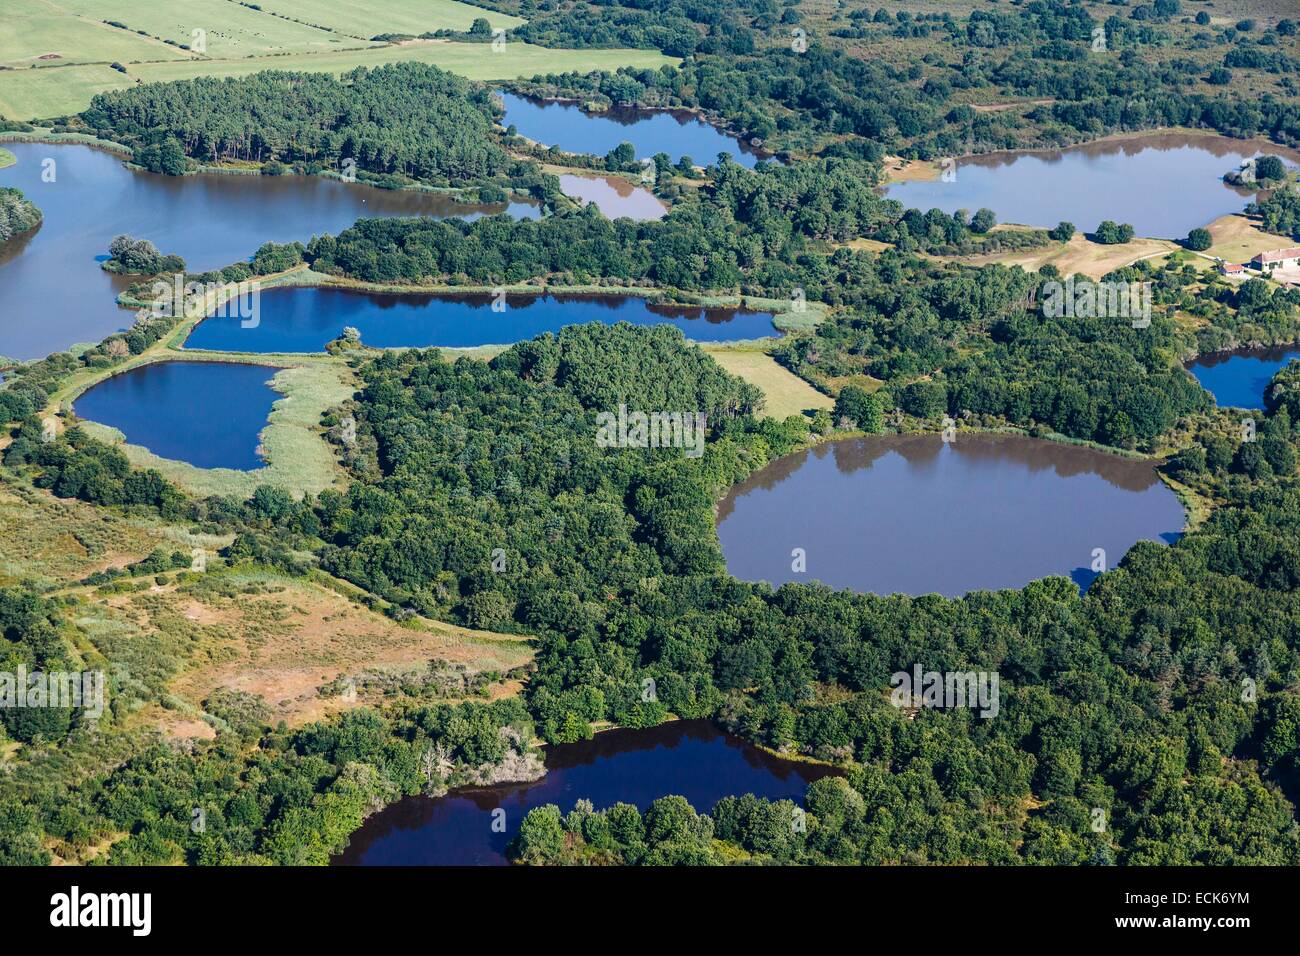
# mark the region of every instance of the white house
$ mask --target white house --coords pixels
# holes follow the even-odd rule
[[[1262,252],[1258,254],[1251,260],[1251,264],[1260,271],[1267,273],[1280,268],[1284,269],[1300,267],[1300,246]]]

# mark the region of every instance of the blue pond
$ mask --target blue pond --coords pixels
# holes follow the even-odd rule
[[[493,297],[486,294],[376,294],[329,288],[273,288],[261,292],[256,326],[242,327],[249,321],[236,315],[211,317],[198,324],[185,343],[187,348],[260,353],[317,352],[349,326],[359,329],[364,344],[382,348],[438,346],[463,347],[510,344],[575,324],[624,321],[638,325],[672,324],[694,341],[728,341],[759,338],[779,334],[772,323],[773,314],[732,308],[710,309],[657,305],[634,296],[597,296],[509,295],[504,312],[492,310]]]
[[[688,112],[667,110],[655,111],[615,108],[600,114],[586,113],[575,103],[547,101],[501,92],[506,110],[503,122],[506,126],[514,125],[519,134],[533,141],[569,152],[604,156],[625,141],[631,143],[639,160],[661,152],[667,153],[674,163],[687,156],[700,166],[712,165],[719,153],[727,153],[738,163],[752,168],[760,157],[752,148]]]
[[[1188,365],[1188,369],[1204,388],[1213,395],[1218,406],[1251,409],[1264,409],[1263,394],[1274,374],[1295,358],[1300,358],[1300,347],[1279,347],[1275,348],[1217,353],[1200,357]]]
[[[391,805],[368,819],[334,863],[348,865],[500,865],[506,863],[505,850],[529,809],[553,803],[567,814],[579,799],[589,800],[599,810],[624,801],[645,810],[654,800],[667,795],[682,795],[700,812],[709,812],[721,797],[749,793],[775,800],[789,799],[802,803],[807,784],[834,771],[823,765],[787,761],[760,751],[705,721],[678,721],[642,730],[617,729],[598,734],[591,741],[550,747],[546,756],[547,775],[536,782],[458,790],[440,798],[411,797]],[[506,832],[493,832],[493,811],[505,811]]]
[[[539,216],[539,207],[520,202],[480,206],[458,204],[442,193],[380,189],[313,176],[260,176],[205,173],[176,178],[126,169],[119,157],[76,144],[9,143],[18,163],[0,171],[0,187],[18,187],[41,208],[45,219],[38,229],[0,248],[0,355],[22,360],[38,358],[80,342],[98,342],[108,334],[131,325],[135,313],[118,307],[114,297],[139,277],[114,276],[98,267],[114,236],[124,233],[153,241],[162,251],[183,256],[192,271],[199,272],[247,260],[264,241],[288,242],[341,231],[362,217],[473,217],[505,212],[516,218]],[[42,179],[47,167],[57,175],[53,183]]]
[[[160,457],[188,462],[198,467],[252,470],[265,465],[257,451],[259,434],[265,426],[273,403],[282,396],[267,384],[278,369],[262,365],[209,362],[168,361],[150,364],[119,374],[88,390],[74,403],[77,416],[121,430],[129,443],[142,446]]]

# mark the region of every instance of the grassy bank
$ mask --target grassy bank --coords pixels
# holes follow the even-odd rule
[[[130,364],[116,373],[152,362],[173,360],[226,362],[278,366],[269,382],[283,397],[275,401],[260,440],[268,465],[252,471],[198,468],[188,463],[162,458],[140,446],[129,444],[119,430],[91,421],[82,424],[96,438],[119,445],[135,468],[153,468],[178,485],[198,495],[226,495],[242,499],[250,496],[259,484],[279,486],[296,494],[315,493],[345,483],[331,446],[322,437],[321,416],[328,409],[350,398],[356,387],[351,368],[342,360],[327,356],[300,359],[285,367],[279,359],[236,353],[201,353],[178,355],[168,350],[152,354],[149,361]],[[75,404],[75,397],[96,383],[92,382],[67,398]]]
[[[83,425],[92,435],[120,447],[135,467],[155,469],[182,488],[199,495],[249,496],[260,483],[278,486],[297,494],[316,493],[344,481],[333,450],[322,438],[322,413],[351,397],[356,387],[354,374],[343,358],[321,353],[266,354],[183,349],[183,345],[193,328],[225,298],[230,289],[212,291],[201,307],[143,353],[111,368],[85,368],[69,376],[51,397],[46,415],[74,412],[76,398],[105,379],[155,362],[175,360],[243,363],[276,367],[271,385],[284,396],[275,402],[260,440],[268,465],[256,470],[206,469],[158,456],[143,447],[128,443],[122,432],[101,423],[87,422]],[[725,367],[761,388],[768,399],[766,414],[780,418],[831,405],[831,400],[777,364],[764,350],[775,339],[767,338],[748,342],[710,343],[706,350]],[[828,308],[820,304],[740,296],[703,296],[671,290],[630,286],[563,286],[541,283],[504,286],[508,294],[617,294],[639,296],[655,301],[710,307],[744,307],[776,313],[776,325],[787,328],[812,327],[824,317]],[[405,293],[493,293],[490,287],[441,285],[421,286],[375,284],[338,279],[301,266],[258,280],[263,288],[324,286],[370,292]],[[447,349],[448,358],[466,356],[487,360],[509,346],[505,343],[465,349]],[[122,305],[141,305],[122,297]]]
[[[81,144],[108,151],[123,156],[130,156],[133,152],[129,148],[113,141],[105,140],[89,134],[66,132],[57,132],[47,129],[38,129],[30,131],[14,131],[0,132],[0,142],[12,142],[19,143],[26,142],[60,144]]]

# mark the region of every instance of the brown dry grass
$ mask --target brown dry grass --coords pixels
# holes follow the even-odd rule
[[[891,244],[877,240],[862,238],[858,238],[842,244],[843,247],[861,251],[866,251],[874,253],[878,253],[891,247]]]
[[[433,659],[464,666],[471,672],[505,672],[528,663],[533,654],[525,638],[471,630],[435,621],[419,621],[407,627],[358,605],[336,591],[310,580],[278,576],[270,572],[233,572],[221,574],[221,587],[188,584],[149,590],[147,600],[140,593],[110,596],[106,603],[145,631],[186,630],[193,653],[169,684],[170,692],[194,709],[189,713],[159,715],[159,722],[169,733],[188,736],[205,735],[197,717],[203,701],[220,687],[261,696],[271,708],[272,719],[297,726],[366,702],[364,694],[352,700],[316,693],[325,684],[366,671],[422,674]]]
[[[1018,265],[1027,270],[1037,270],[1048,264],[1055,265],[1063,275],[1082,274],[1098,280],[1111,271],[1140,260],[1169,254],[1180,248],[1169,240],[1139,238],[1122,245],[1103,245],[1091,242],[1077,233],[1068,243],[1055,242],[1039,248],[1000,253],[988,256],[962,257],[935,257],[950,261],[958,261],[975,264],[999,263],[1007,266]]]
[[[1205,255],[1220,258],[1230,262],[1243,263],[1262,251],[1286,247],[1294,244],[1294,240],[1263,231],[1257,221],[1243,214],[1231,214],[1217,219],[1207,227],[1215,240]]]
[[[882,181],[886,183],[895,183],[911,181],[933,181],[939,179],[942,170],[938,163],[920,160],[908,160],[894,156],[887,156],[884,160],[882,175]]]

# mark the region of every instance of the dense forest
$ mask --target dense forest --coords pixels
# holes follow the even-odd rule
[[[694,201],[676,204],[666,218],[657,221],[607,220],[590,206],[576,213],[519,221],[499,216],[468,222],[457,220],[361,220],[337,236],[316,237],[307,247],[307,259],[317,271],[371,282],[415,284],[437,282],[482,284],[544,278],[580,283],[597,278],[692,291],[763,293],[785,298],[801,287],[809,298],[836,303],[851,295],[858,279],[843,283],[833,274],[834,262],[853,258],[846,249],[840,260],[826,255],[825,244],[863,237],[897,243],[902,250],[941,253],[985,250],[984,241],[1030,246],[1048,241],[1044,232],[980,235],[989,225],[935,210],[923,216],[875,193],[877,167],[864,161],[844,158],[818,159],[789,166],[765,164],[750,172],[721,153]]]
[[[771,825],[790,809],[740,797],[688,826],[575,818],[560,824],[583,839],[554,843],[555,820],[540,814],[521,834],[521,859],[553,862],[565,853],[636,862],[717,862],[716,847],[690,849],[703,831],[762,859],[849,862],[1296,862],[1300,846],[1288,793],[1295,797],[1298,713],[1292,692],[1300,557],[1294,545],[1297,482],[1222,461],[1210,431],[1195,442],[1209,457],[1186,456],[1182,479],[1212,489],[1226,501],[1207,525],[1172,547],[1141,544],[1084,595],[1065,578],[959,599],[862,596],[807,584],[772,589],[726,576],[711,525],[713,492],[806,438],[807,423],[753,418],[754,394],[668,330],[591,325],[514,346],[490,363],[445,360],[435,351],[376,356],[360,368],[367,384],[351,408],[359,423],[351,491],[293,505],[261,495],[226,518],[248,528],[230,554],[277,561],[274,541],[323,541],[322,564],[406,608],[539,635],[538,668],[523,699],[538,733],[547,740],[580,740],[602,718],[637,727],[674,715],[713,717],[763,744],[854,764],[846,783],[814,784],[806,833],[771,842]],[[204,760],[256,760],[263,769],[214,791],[194,763],[155,753],[133,759],[77,799],[83,812],[40,822],[46,829],[134,821],[131,837],[113,844],[115,861],[198,861],[256,855],[282,861],[317,861],[335,849],[367,805],[424,786],[411,761],[441,739],[428,718],[385,718],[358,711],[337,727],[266,736],[250,758],[225,735]],[[984,722],[965,711],[905,713],[888,704],[887,675],[919,658],[956,668],[996,669],[1004,675],[1001,716]],[[699,461],[669,450],[597,449],[590,440],[595,410],[621,401],[710,409],[709,448]],[[202,836],[189,833],[175,808],[191,806],[196,787],[224,824]],[[1296,432],[1279,405],[1264,433],[1293,452]],[[15,810],[8,816],[11,840],[32,832],[32,814]],[[1100,838],[1089,825],[1091,808],[1104,807],[1111,824]],[[42,630],[19,622],[13,631],[28,647]],[[1259,701],[1242,700],[1244,678],[1258,682]],[[645,677],[656,681],[658,700],[641,700]],[[491,567],[496,546],[508,553],[503,571]],[[143,781],[181,774],[163,790]],[[673,802],[669,819],[696,819]]]
[[[499,0],[491,6],[531,17],[517,35],[539,44],[566,47],[584,44],[655,47],[689,58],[681,68],[656,71],[620,70],[615,76],[565,74],[539,77],[525,87],[536,92],[699,108],[718,115],[743,134],[803,153],[825,147],[827,135],[854,134],[866,141],[861,147],[928,159],[1030,145],[1061,145],[1122,131],[1177,126],[1204,127],[1235,136],[1265,135],[1287,144],[1300,144],[1300,106],[1270,97],[1256,100],[1195,87],[1215,70],[1294,75],[1300,60],[1278,50],[1278,38],[1292,36],[1281,23],[1274,31],[1209,30],[1177,43],[1165,25],[1181,12],[1179,0],[1166,0],[1099,20],[1083,6],[1056,0],[1035,0],[1018,9],[974,12],[964,25],[949,16],[879,11],[866,22],[867,10],[856,10],[858,29],[819,31],[798,10],[771,0],[702,5],[673,0],[652,4],[607,3],[594,7],[563,1],[547,12],[527,0]],[[939,55],[929,51],[905,65],[858,53],[855,43],[920,37],[941,41]],[[1045,101],[1024,111],[980,111],[966,101],[977,90],[1003,97]],[[1107,37],[1103,56],[1091,49],[1098,29]],[[1138,53],[1155,47],[1176,55],[1143,56]]]
[[[1249,545],[1239,524],[1247,509],[1230,506],[1174,549],[1141,544],[1084,598],[1065,580],[958,600],[853,595],[813,586],[786,586],[775,592],[725,577],[711,527],[711,491],[798,441],[801,425],[724,416],[702,461],[625,451],[582,453],[558,425],[526,430],[546,441],[519,442],[513,414],[467,416],[440,430],[416,425],[484,401],[483,375],[493,381],[492,393],[549,421],[583,421],[577,407],[546,409],[555,400],[590,408],[645,397],[663,384],[657,368],[630,368],[622,339],[651,332],[592,327],[562,333],[558,351],[545,339],[515,347],[485,367],[463,361],[448,367],[435,353],[374,360],[356,408],[365,433],[376,436],[375,485],[336,508],[346,537],[333,567],[407,602],[460,602],[464,619],[504,626],[512,619],[542,637],[542,653],[527,695],[544,737],[574,740],[591,721],[609,718],[630,726],[656,718],[636,693],[645,675],[654,678],[662,706],[682,716],[712,716],[768,744],[832,758],[853,755],[865,768],[851,781],[872,807],[909,807],[896,817],[875,813],[867,833],[837,835],[840,859],[1083,862],[1098,852],[1083,807],[1106,806],[1116,822],[1106,850],[1125,862],[1236,859],[1294,861],[1300,845],[1287,802],[1231,755],[1260,754],[1261,770],[1294,787],[1288,746],[1275,743],[1294,732],[1292,696],[1284,693],[1247,710],[1237,691],[1243,676],[1279,691],[1295,661],[1292,582],[1296,566],[1286,527],[1257,525]],[[952,667],[997,668],[1012,686],[1007,719],[983,723],[967,714],[924,715],[913,721],[888,704],[882,691],[888,674],[921,657]],[[513,559],[502,574],[486,573],[493,536],[482,522],[495,524]],[[364,530],[401,521],[400,549]],[[1292,479],[1272,491],[1270,509],[1285,508],[1297,493]],[[651,353],[678,366],[662,329]],[[1051,808],[1025,817],[1023,806],[1031,797]],[[694,378],[683,370],[672,377],[677,389],[692,387]],[[1176,818],[1192,824],[1178,833],[1159,833]],[[842,687],[853,696],[824,698],[822,687]],[[1238,477],[1236,495],[1263,494]],[[1289,446],[1296,436],[1285,421],[1277,434]]]
[[[881,394],[888,411],[924,417],[975,403],[971,395],[1026,394],[1028,418],[1071,435],[1132,413],[1147,439],[1193,412],[1205,423],[1170,467],[1224,502],[1208,524],[1172,548],[1141,544],[1084,596],[1066,579],[959,599],[861,596],[808,585],[773,590],[726,577],[711,522],[717,491],[810,438],[808,419],[755,419],[759,397],[667,328],[581,326],[515,346],[488,363],[416,351],[365,360],[364,387],[347,411],[360,424],[356,442],[339,448],[355,479],[348,491],[296,502],[265,491],[243,502],[195,501],[74,429],[45,443],[33,418],[22,425],[4,460],[56,494],[240,529],[226,557],[302,570],[302,552],[399,609],[538,636],[538,669],[503,727],[524,715],[546,741],[580,740],[601,719],[638,727],[675,715],[709,716],[768,746],[854,764],[846,783],[814,785],[807,834],[775,842],[761,835],[790,808],[742,798],[698,819],[674,800],[666,823],[566,818],[558,825],[582,839],[554,842],[556,819],[540,812],[521,836],[520,859],[718,862],[717,845],[697,846],[706,831],[741,855],[812,862],[1294,862],[1298,851],[1294,820],[1296,707],[1291,692],[1300,559],[1295,548],[1295,430],[1283,401],[1274,401],[1255,457],[1229,440],[1170,358],[1191,344],[1158,315],[1141,341],[1131,326],[1080,328],[1030,319],[1027,278],[1013,269],[943,267],[901,254],[795,255],[791,265],[837,289],[846,311],[790,342],[814,345],[813,367],[860,354],[888,381],[944,367],[922,390],[892,387]],[[16,803],[7,812],[7,847],[37,859],[36,833],[74,840],[131,820],[131,836],[114,844],[112,861],[324,860],[372,806],[426,785],[409,761],[442,738],[409,718],[356,714],[341,725],[266,736],[254,714],[240,738],[223,736],[199,763],[150,751],[112,772],[57,818]],[[883,694],[887,674],[920,658],[1004,673],[1003,719],[986,723],[961,713],[900,714]],[[1293,293],[1200,282],[1173,265],[1152,272],[1161,305],[1177,302],[1213,320],[1205,334],[1232,337],[1263,323],[1295,331]],[[590,441],[596,412],[623,403],[706,411],[710,427],[707,454],[696,462],[671,451],[600,450]],[[398,236],[506,237],[519,228],[581,229],[633,243],[642,227],[585,214],[546,225],[360,222],[354,242],[394,227]],[[1096,377],[1078,412],[1060,418],[1062,369],[1038,361],[1057,348]],[[199,794],[224,824],[199,838],[176,815]],[[213,792],[203,769],[252,760],[265,770]],[[36,661],[51,637],[28,616],[8,630]],[[503,753],[457,757],[447,779],[468,779]],[[143,780],[181,775],[157,805],[142,807]],[[1102,806],[1113,823],[1100,840],[1089,825],[1090,808]],[[53,783],[30,799],[49,808],[68,796]],[[1241,701],[1237,688],[1247,676],[1261,687],[1259,703]],[[956,336],[982,351],[932,349]],[[787,223],[772,232],[798,247],[801,235]],[[660,689],[655,702],[641,699],[646,676]],[[580,258],[587,250],[567,238],[556,244]],[[505,569],[492,571],[493,549],[506,550]],[[761,182],[770,172],[720,172]],[[990,398],[988,415],[1010,414]]]
[[[489,181],[511,175],[515,166],[491,134],[494,109],[489,91],[454,74],[423,64],[405,63],[351,71],[339,78],[327,74],[268,71],[238,78],[200,78],[176,83],[152,84],[97,95],[80,120],[104,137],[135,147],[138,163],[159,172],[183,173],[188,158],[202,162],[240,161],[264,164],[301,164],[342,174],[350,162],[356,172],[442,185]]]
[[[885,153],[920,158],[1089,139],[1120,130],[1183,124],[1300,143],[1300,110],[1292,99],[1223,95],[1220,71],[1290,77],[1299,69],[1282,28],[1181,30],[1180,0],[1119,7],[1103,22],[1080,5],[1044,0],[957,17],[859,9],[811,22],[795,4],[495,0],[487,5],[530,18],[511,36],[544,46],[656,48],[688,60],[663,70],[542,76],[513,85],[524,92],[700,109],[780,150],[783,161],[746,169],[722,155],[701,170],[661,168],[689,182],[662,221],[607,220],[594,206],[530,219],[364,219],[337,234],[263,246],[247,261],[187,279],[234,282],[304,264],[329,277],[390,285],[595,284],[819,301],[831,309],[775,346],[779,363],[836,400],[832,413],[764,418],[764,395],[668,327],[580,325],[513,345],[486,361],[435,350],[349,350],[339,361],[359,388],[319,422],[346,478],[338,489],[299,497],[267,484],[247,498],[194,496],[67,416],[52,436],[41,417],[72,378],[127,363],[176,329],[176,319],[147,315],[94,347],[15,367],[0,392],[6,486],[28,495],[89,502],[109,514],[172,522],[175,536],[220,539],[219,566],[328,582],[398,623],[433,620],[529,638],[536,655],[518,695],[451,702],[401,695],[290,729],[256,696],[226,689],[202,701],[214,738],[177,746],[128,727],[131,714],[171,707],[175,662],[84,631],[86,603],[159,584],[242,595],[223,575],[192,573],[181,549],[93,572],[72,591],[8,579],[0,590],[0,669],[55,669],[101,662],[100,639],[131,664],[112,676],[109,714],[96,726],[65,708],[0,713],[1,741],[16,748],[0,789],[0,863],[42,864],[77,854],[111,864],[326,864],[373,811],[399,797],[540,774],[537,743],[578,742],[608,724],[644,728],[674,717],[710,719],[775,752],[836,765],[795,804],[737,794],[706,808],[669,794],[646,807],[545,806],[529,813],[509,853],[525,864],[1300,864],[1300,772],[1300,362],[1275,375],[1243,441],[1240,410],[1218,409],[1180,363],[1219,348],[1300,341],[1300,290],[1200,271],[1185,253],[1117,269],[1108,280],[1152,285],[1152,321],[1048,316],[1040,297],[1058,273],[932,259],[1070,238],[1059,230],[994,230],[992,213],[909,210],[876,194]],[[1202,514],[1173,546],[1140,543],[1085,591],[1061,576],[962,597],[857,594],[808,583],[771,588],[727,574],[713,521],[718,495],[776,458],[837,434],[933,431],[942,420],[1151,455]],[[552,181],[498,129],[489,89],[428,66],[405,64],[330,76],[281,72],[150,85],[99,95],[75,125],[133,147],[135,164],[175,175],[220,162],[340,172],[345,160],[379,184],[554,190]],[[936,668],[1001,674],[1000,717],[890,704],[889,676],[922,660]],[[705,452],[601,446],[597,417],[621,406],[704,414]],[[107,267],[137,277],[186,268],[148,243],[118,236]],[[1295,194],[1281,190],[1254,209],[1270,230],[1297,235]],[[933,43],[908,66],[860,51],[884,39]],[[0,241],[34,213],[14,190],[0,191]],[[1039,100],[1018,110],[974,110],[970,97]],[[1118,56],[1090,56],[1098,26]],[[889,244],[878,253],[850,246],[863,238]]]

